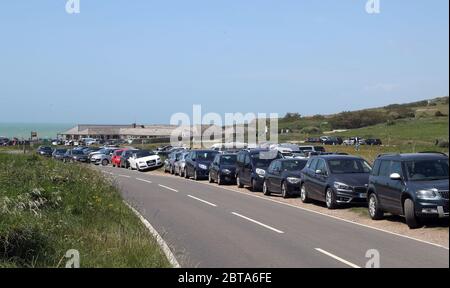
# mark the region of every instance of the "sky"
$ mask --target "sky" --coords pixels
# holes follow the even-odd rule
[[[368,14],[365,8],[367,0],[139,0],[80,0],[80,14],[67,14],[65,8],[67,0],[0,0],[0,122],[81,123],[115,124],[122,123],[169,123],[171,115],[178,112],[192,114],[192,105],[201,104],[203,113],[276,113],[297,112],[303,115],[325,114],[449,95],[449,0],[380,0],[380,14]]]

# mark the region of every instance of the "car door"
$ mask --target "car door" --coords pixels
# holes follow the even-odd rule
[[[276,168],[278,161],[273,161],[268,167],[265,179],[267,187],[269,190],[275,192],[273,189],[274,185],[273,184],[273,179],[275,178],[275,174]]]
[[[211,165],[210,170],[211,178],[215,180],[217,180],[218,175],[220,167],[220,155],[216,155]]]
[[[313,175],[311,178],[311,184],[312,188],[310,192],[313,198],[323,201],[325,198],[325,190],[327,177],[327,170],[325,160],[322,159],[318,159],[315,171],[313,171]],[[322,171],[322,173],[317,173],[318,169]]]
[[[304,184],[305,188],[309,195],[308,196],[315,199],[315,196],[313,192],[312,177],[313,177],[315,173],[315,169],[317,165],[318,160],[317,158],[313,158],[310,162],[308,166],[304,170],[303,176],[304,178]]]
[[[281,183],[283,179],[282,176],[282,162],[280,161],[276,161],[275,168],[273,175],[272,182],[272,188],[271,186],[272,191],[277,192],[281,192]]]
[[[389,174],[387,180],[387,184],[385,188],[385,199],[387,204],[390,208],[393,213],[398,214],[402,214],[403,210],[403,205],[401,201],[402,192],[404,183],[403,180],[396,180],[390,179],[390,175],[397,172],[404,180],[404,175],[402,167],[402,163],[399,161],[391,161],[390,164]]]
[[[378,174],[379,175],[374,178],[374,187],[375,187],[380,204],[384,209],[388,210],[392,208],[390,205],[391,205],[389,201],[388,192],[389,176],[391,161],[389,160],[381,160]]]
[[[241,178],[243,183],[249,184],[251,183],[252,165],[250,156],[248,153],[246,154],[245,155],[243,169],[242,177]]]

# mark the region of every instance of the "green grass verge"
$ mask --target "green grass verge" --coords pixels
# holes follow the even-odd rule
[[[105,180],[100,173],[81,165],[69,165],[32,155],[13,155],[0,153],[0,267],[64,267],[66,260],[64,256],[67,250],[74,249],[79,250],[81,267],[169,267],[170,265],[154,239],[139,220],[122,201],[117,189]]]

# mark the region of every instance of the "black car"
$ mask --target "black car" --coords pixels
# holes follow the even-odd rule
[[[89,156],[82,151],[83,150],[75,149],[69,149],[71,150],[67,150],[64,156],[63,161],[64,162],[85,162],[85,163],[89,162]]]
[[[132,155],[138,151],[137,149],[127,149],[123,151],[120,158],[120,163],[119,168],[126,168],[126,169],[130,168],[130,164],[128,160]]]
[[[63,161],[65,155],[67,151],[67,149],[62,149],[58,148],[53,151],[52,156],[53,159]]]
[[[184,171],[185,178],[189,178],[193,177],[196,180],[203,179],[207,179],[209,175],[209,169],[211,164],[215,157],[219,152],[212,150],[192,150],[188,155],[185,160],[185,173]]]
[[[308,160],[304,159],[280,159],[272,162],[269,167],[267,171],[263,185],[263,191],[265,195],[276,194],[281,194],[285,198],[292,196],[298,195],[300,192],[301,174],[301,170],[305,167]]]
[[[325,202],[329,209],[335,209],[339,204],[359,202],[365,203],[367,198],[367,189],[371,167],[364,159],[355,156],[341,155],[323,155],[310,158],[306,166],[302,171],[301,176],[302,180],[300,188],[301,190],[301,201],[307,203],[311,199]]]
[[[47,146],[40,146],[37,150],[37,152],[38,154],[43,156],[50,157],[52,156],[53,150],[51,147]]]
[[[246,185],[250,186],[251,190],[255,192],[262,190],[265,175],[268,168],[273,160],[284,158],[278,150],[257,149],[253,149],[251,150],[243,150],[238,153],[237,160],[236,179],[237,185],[240,189]]]
[[[366,139],[365,142],[366,145],[377,146],[382,145],[382,141],[381,140],[377,138],[376,139],[368,138],[370,139]]]
[[[372,219],[377,220],[382,219],[385,212],[397,215],[404,215],[408,226],[413,229],[420,226],[421,219],[426,217],[443,218],[449,217],[449,165],[448,156],[438,153],[418,153],[414,154],[404,154],[382,155],[377,158],[374,164],[374,168],[369,179],[368,197],[369,207],[369,213]]]
[[[343,139],[340,137],[328,137],[322,141],[322,144],[327,145],[339,145],[343,144]]]
[[[8,138],[4,137],[0,137],[0,146],[5,146],[9,145],[10,141]]]
[[[230,183],[235,182],[237,154],[226,153],[222,154],[219,154],[215,156],[214,160],[211,165],[209,172],[209,183],[217,182],[219,186],[225,183]]]

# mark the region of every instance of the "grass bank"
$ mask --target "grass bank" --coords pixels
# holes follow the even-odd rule
[[[133,213],[125,206],[117,190],[98,173],[81,165],[69,165],[32,155],[13,155],[0,153],[0,267],[64,267],[67,260],[64,256],[69,249],[79,250],[81,267],[166,267],[170,265],[154,239]]]

